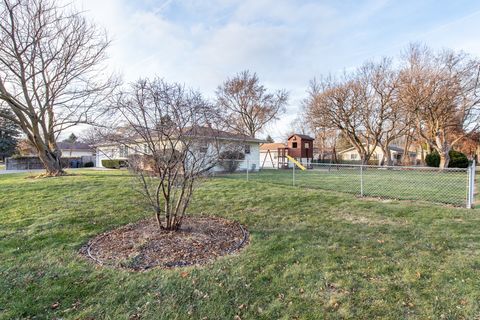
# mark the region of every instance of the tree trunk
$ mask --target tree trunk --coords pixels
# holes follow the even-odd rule
[[[409,152],[411,142],[410,137],[406,137],[404,145],[404,150],[403,154],[401,158],[402,165],[410,165],[411,163],[410,150]]]
[[[159,208],[156,208],[156,212],[155,215],[157,223],[159,228],[161,229],[163,228],[161,220],[160,212]]]
[[[48,150],[39,150],[38,155],[39,158],[43,165],[44,165],[46,172],[45,176],[53,177],[54,176],[60,176],[65,174],[65,172],[62,167],[60,161],[61,153],[59,150],[52,152]]]
[[[439,168],[442,169],[448,168],[449,163],[450,159],[449,152],[447,151],[441,151],[443,152],[439,152],[440,158],[440,163]]]
[[[449,151],[450,151],[452,147],[451,146],[447,141],[445,137],[445,135],[443,131],[439,131],[441,132],[438,132],[435,138],[435,146],[434,146],[439,154],[440,158],[440,162],[439,167],[440,169],[444,169],[448,167],[450,159],[449,155]]]
[[[383,157],[381,165],[384,166],[384,165],[388,166],[392,166],[393,165],[390,152],[388,147],[386,147],[380,146],[381,149],[383,153]]]
[[[363,153],[360,154],[361,160],[361,164],[364,165],[368,165],[369,157],[367,157],[367,154]]]

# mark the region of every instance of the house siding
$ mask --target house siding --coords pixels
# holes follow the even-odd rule
[[[246,142],[241,144],[250,146],[250,154],[245,154],[245,161],[242,162],[237,170],[247,170],[247,162],[250,167],[250,170],[258,170],[260,165],[259,163],[260,157],[260,150],[259,143],[253,142]],[[129,158],[120,156],[120,147],[113,145],[106,146],[101,146],[97,147],[96,158],[96,167],[103,167],[102,160],[115,159],[126,160]],[[129,147],[129,154],[134,154],[135,146],[131,146],[133,147]],[[216,166],[213,170],[217,172],[224,170],[220,166]],[[225,145],[232,144],[232,141],[225,141]],[[136,148],[142,148],[143,144],[139,144]],[[206,152],[211,152],[211,146],[209,146],[209,150]]]
[[[61,150],[63,158],[64,157],[87,157],[94,156],[94,152],[93,151],[83,150]]]
[[[263,168],[277,168],[278,162],[278,150],[270,150],[270,154],[269,155],[268,150],[260,150],[260,156],[259,154],[260,161],[259,166],[263,166]]]
[[[361,159],[359,153],[354,149],[351,150],[343,151],[339,153],[341,160],[348,161],[360,161]],[[379,146],[377,146],[372,154],[371,158],[369,159],[372,161],[377,161],[380,166],[382,160],[384,156],[384,154],[382,150]],[[398,161],[397,157],[404,153],[402,152],[404,151],[390,150],[391,157],[394,165],[398,163]],[[418,152],[415,156],[411,156],[412,161],[416,161],[419,156]]]

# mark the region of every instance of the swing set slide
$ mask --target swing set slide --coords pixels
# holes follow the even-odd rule
[[[286,155],[287,159],[291,161],[296,165],[302,170],[306,170],[306,168],[298,161],[292,157],[288,155]]]

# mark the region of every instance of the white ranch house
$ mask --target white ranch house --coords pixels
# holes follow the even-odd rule
[[[208,152],[213,149],[212,145],[215,144],[219,146],[220,151],[225,147],[234,145],[245,154],[245,159],[240,164],[237,170],[246,170],[248,165],[250,171],[256,171],[259,169],[260,151],[260,144],[266,141],[249,137],[245,135],[231,133],[202,127],[200,130],[196,128],[196,133],[191,135],[192,139],[198,139],[200,144],[206,144],[198,146],[199,152]],[[139,142],[135,144],[127,146],[114,142],[107,142],[96,144],[96,167],[104,167],[101,160],[128,160],[129,155],[137,153],[147,153],[147,145],[142,143],[140,139]],[[218,172],[224,170],[217,165],[213,170]]]
[[[62,157],[72,158],[79,157],[90,157],[94,156],[95,150],[89,145],[85,143],[76,142],[72,143],[68,142],[58,142],[57,145],[59,149],[60,149],[62,153]]]

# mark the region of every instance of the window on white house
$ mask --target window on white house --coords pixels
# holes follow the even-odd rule
[[[353,152],[350,156],[351,161],[352,160],[356,160],[358,155],[354,153]]]
[[[124,158],[128,157],[128,147],[126,146],[120,146],[119,150],[120,156],[120,157],[124,157]]]
[[[144,154],[147,154],[148,152],[148,145],[146,144],[143,145],[143,150]]]
[[[250,154],[251,149],[250,151],[250,145],[246,144],[248,145],[245,145],[244,149],[244,153],[246,154]]]
[[[374,153],[373,153],[371,157],[373,161],[374,160],[378,160],[378,154]]]

